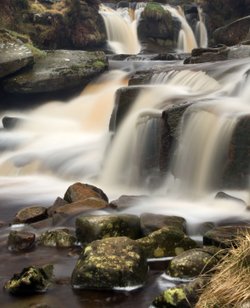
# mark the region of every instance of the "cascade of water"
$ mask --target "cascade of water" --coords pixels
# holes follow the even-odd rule
[[[115,71],[102,76],[96,84],[88,86],[81,96],[74,99],[67,103],[56,102],[47,104],[39,108],[34,111],[21,116],[22,121],[16,129],[10,132],[1,132],[0,139],[1,147],[6,149],[0,158],[0,169],[1,175],[15,176],[16,175],[31,175],[40,172],[57,174],[61,177],[70,178],[78,178],[83,175],[88,176],[92,176],[98,173],[108,138],[108,125],[114,102],[115,91],[121,86],[126,84],[126,73],[119,71]],[[20,114],[14,114],[15,117],[19,118]]]
[[[137,54],[140,52],[141,48],[138,38],[137,33],[137,20],[131,18],[130,12],[128,8],[121,8],[116,11],[106,7],[102,5],[100,8],[100,13],[103,17],[108,38],[108,43],[112,51],[117,54]]]
[[[126,185],[134,187],[139,184],[143,186],[147,180],[146,178],[138,182],[137,180],[143,172],[140,168],[140,165],[143,165],[141,153],[143,149],[150,149],[147,145],[149,142],[147,137],[151,138],[154,132],[150,133],[148,130],[153,126],[148,125],[150,119],[161,118],[161,103],[164,102],[164,107],[173,103],[173,99],[179,99],[185,96],[186,98],[191,96],[198,92],[205,92],[217,89],[219,84],[203,72],[194,72],[188,71],[172,72],[167,73],[167,78],[163,78],[163,82],[159,76],[154,75],[151,82],[155,86],[150,86],[146,89],[143,89],[133,105],[128,115],[123,122],[115,136],[107,158],[106,158],[100,179],[101,185],[123,185],[123,190]],[[144,153],[144,156],[151,155],[148,153]],[[167,85],[159,85],[164,82]],[[140,131],[138,134],[138,127],[140,127]],[[205,91],[203,86],[206,85]]]
[[[206,48],[208,45],[208,35],[207,30],[205,25],[204,16],[204,15],[201,8],[199,7],[198,6],[199,21],[197,22],[196,29],[196,35],[199,45],[199,47]]]
[[[177,9],[168,5],[165,5],[164,8],[171,13],[171,15],[179,20],[181,24],[181,28],[178,39],[178,44],[177,48],[182,51],[190,53],[193,49],[197,47],[197,43],[194,34],[185,17],[185,15],[182,9],[178,5]]]

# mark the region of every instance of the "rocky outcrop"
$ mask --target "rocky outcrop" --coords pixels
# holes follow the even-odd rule
[[[149,2],[146,6],[143,12],[142,12],[140,21],[138,27],[138,36],[144,46],[145,49],[152,51],[153,45],[157,45],[166,48],[173,49],[174,45],[174,23],[171,15],[168,11],[164,10],[162,6],[158,3],[154,2]]]
[[[61,49],[65,48],[70,49],[90,49],[97,48],[105,44],[106,40],[106,34],[104,24],[102,19],[98,12],[98,1],[91,1],[77,0],[69,1],[65,0],[55,1],[11,0],[4,0],[4,4],[1,8],[1,25],[15,31],[29,35],[32,41],[39,47],[43,49]]]
[[[71,281],[73,288],[78,289],[110,289],[126,287],[138,287],[144,284],[147,276],[148,269],[147,262],[142,249],[139,247],[141,246],[134,241],[125,237],[119,237],[115,238],[109,238],[93,242],[85,248],[80,257],[72,274]]]
[[[19,74],[5,80],[4,83],[4,90],[10,93],[19,93],[19,94],[52,92],[65,89],[74,88],[74,87],[86,85],[89,81],[102,72],[107,68],[107,62],[105,54],[101,52],[70,51],[66,50],[49,51],[46,56],[38,59],[37,60],[32,69],[24,71]]]
[[[232,46],[241,43],[245,41],[250,40],[250,15],[243,18],[237,20],[223,27],[217,28],[213,34],[214,40],[216,44],[224,44],[228,46]]]

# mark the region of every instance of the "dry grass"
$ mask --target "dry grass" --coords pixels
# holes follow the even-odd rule
[[[198,308],[228,308],[232,307],[241,308],[250,308],[250,233],[248,233],[239,237],[239,243],[238,248],[232,248],[219,264],[215,268],[216,272],[212,277],[208,285],[207,285],[195,307]]]

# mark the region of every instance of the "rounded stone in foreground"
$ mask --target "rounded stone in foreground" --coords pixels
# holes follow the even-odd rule
[[[65,248],[72,247],[75,245],[76,239],[70,232],[70,230],[65,228],[60,228],[62,229],[49,230],[41,234],[40,238],[39,239],[40,244],[47,247],[52,247]]]
[[[92,243],[85,248],[80,257],[72,274],[71,281],[72,287],[76,289],[108,289],[131,288],[136,288],[141,286],[144,284],[147,277],[148,267],[146,258],[142,249],[135,241],[125,237],[118,237],[116,238],[109,238],[92,242]]]
[[[9,234],[8,239],[8,243],[7,243],[9,251],[17,252],[29,250],[33,248],[35,244],[35,234],[30,232],[20,231],[11,231]]]
[[[36,206],[32,207],[24,208],[18,211],[15,217],[14,222],[17,223],[31,223],[39,221],[47,218],[48,217],[47,212],[47,208],[39,206]]]

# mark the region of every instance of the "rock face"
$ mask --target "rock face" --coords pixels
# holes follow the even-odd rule
[[[249,30],[250,26],[250,15],[243,18],[237,20],[223,27],[217,28],[213,34],[214,40],[216,44],[224,44],[228,46],[232,46],[248,40],[250,39],[250,34]]]
[[[88,243],[92,241],[109,237],[113,237],[126,236],[133,239],[139,238],[140,234],[140,228],[139,217],[132,215],[120,215],[118,216],[108,215],[106,216],[81,216],[76,219],[76,235],[78,240],[83,243]]]
[[[33,55],[30,49],[25,46],[20,40],[14,38],[6,31],[0,28],[0,55],[1,53],[0,62],[0,78],[4,77],[15,72],[28,65],[32,65],[34,60]]]
[[[109,289],[125,287],[137,287],[144,284],[145,280],[146,280],[148,268],[146,259],[140,246],[134,241],[125,237],[120,237],[116,238],[109,238],[93,242],[85,248],[80,257],[72,274],[71,283],[73,287],[77,289],[81,288],[92,289]]]
[[[73,88],[79,86],[86,85],[89,81],[107,68],[107,63],[105,54],[102,52],[95,52],[73,51],[59,50],[57,51],[50,51],[45,57],[38,59],[32,69],[21,73],[6,80],[4,86],[5,91],[12,93],[39,93],[56,91],[69,88]]]
[[[5,290],[13,295],[21,295],[38,293],[46,291],[49,285],[52,278],[53,272],[53,265],[47,265],[41,268],[33,266],[28,267],[23,269],[21,273],[17,274],[14,274],[13,278],[7,282],[4,286]]]

